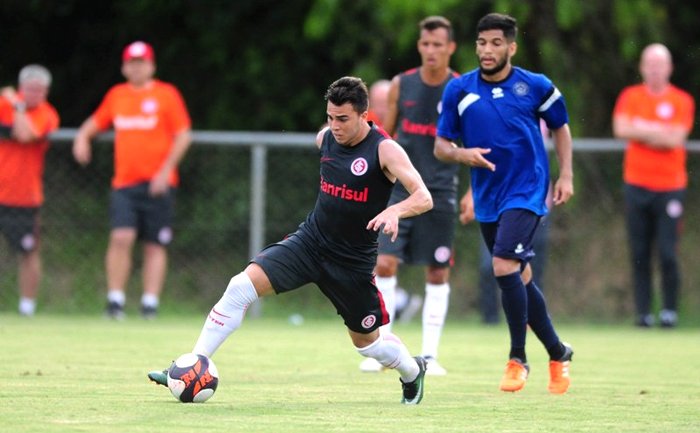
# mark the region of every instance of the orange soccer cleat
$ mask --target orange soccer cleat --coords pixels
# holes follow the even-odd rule
[[[527,363],[523,363],[519,358],[511,358],[506,366],[506,370],[500,384],[500,390],[508,392],[515,392],[520,390],[524,387],[529,371],[529,367]]]
[[[559,361],[552,360],[549,362],[550,380],[548,388],[551,394],[562,394],[566,393],[571,383],[569,375],[569,365],[572,358],[573,352],[572,348],[567,343],[563,343],[566,350],[565,354]]]

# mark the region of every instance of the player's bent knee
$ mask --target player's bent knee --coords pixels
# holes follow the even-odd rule
[[[361,350],[366,348],[372,345],[379,339],[380,335],[379,329],[375,329],[375,330],[367,334],[362,334],[348,329],[348,331],[354,346],[363,356],[370,356],[364,354]]]

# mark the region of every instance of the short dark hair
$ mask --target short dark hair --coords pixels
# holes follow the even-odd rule
[[[479,20],[476,30],[478,36],[479,33],[489,30],[502,30],[506,38],[509,42],[513,42],[516,38],[517,34],[517,20],[514,18],[508,15],[496,13],[490,13]]]
[[[439,28],[446,28],[448,35],[448,40],[453,42],[454,38],[453,29],[451,23],[447,18],[440,16],[430,16],[420,21],[419,26],[419,30],[424,30],[431,31],[435,30]]]
[[[340,106],[350,102],[356,112],[361,113],[367,111],[369,103],[368,100],[368,90],[366,85],[362,79],[348,76],[340,78],[331,84],[328,88],[325,95],[325,99],[335,105]]]

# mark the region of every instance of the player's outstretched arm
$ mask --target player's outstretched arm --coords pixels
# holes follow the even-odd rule
[[[410,194],[408,198],[387,208],[369,222],[367,229],[378,231],[383,225],[383,233],[392,235],[392,242],[396,239],[398,232],[398,220],[424,213],[433,207],[432,198],[420,175],[411,162],[404,149],[393,140],[384,140],[379,146],[379,158],[385,173],[392,181],[399,180]]]
[[[492,171],[495,171],[495,165],[486,159],[484,155],[490,153],[491,149],[477,148],[463,148],[458,146],[452,141],[443,137],[437,136],[435,141],[434,150],[434,154],[437,159],[444,162],[460,163],[475,167],[482,167],[487,168]]]

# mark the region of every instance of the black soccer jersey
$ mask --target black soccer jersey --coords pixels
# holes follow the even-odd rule
[[[447,79],[438,86],[428,86],[421,80],[419,67],[400,74],[400,81],[397,122],[397,141],[406,151],[411,161],[421,176],[426,186],[433,196],[434,210],[455,210],[459,164],[442,162],[433,155],[437,124],[443,91],[448,82],[459,75],[451,70]],[[392,203],[403,200],[408,194],[404,187],[398,182],[392,198]]]
[[[317,200],[314,208],[300,228],[311,233],[318,241],[323,250],[323,254],[359,270],[371,270],[375,267],[377,252],[377,232],[366,228],[369,221],[385,209],[394,185],[384,174],[379,160],[378,149],[379,143],[391,137],[371,123],[371,128],[367,136],[357,145],[350,147],[341,146],[334,138],[329,129],[324,136],[320,150],[320,186]]]

